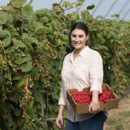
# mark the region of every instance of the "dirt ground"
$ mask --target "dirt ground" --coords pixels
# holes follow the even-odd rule
[[[104,129],[102,130],[130,130],[130,94],[124,97],[124,98],[120,100],[119,104],[118,109],[114,109],[110,110],[108,114],[108,118],[106,122],[105,121]]]

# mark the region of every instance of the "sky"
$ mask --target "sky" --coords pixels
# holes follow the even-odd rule
[[[83,4],[80,8],[81,12],[82,10],[86,10],[87,6],[89,6],[93,4],[95,5],[95,8],[91,10],[89,10],[90,14],[93,15],[94,18],[96,18],[96,16],[100,15],[104,17],[104,19],[115,19],[111,17],[111,15],[118,14],[120,15],[119,21],[120,20],[124,19],[126,21],[130,20],[130,0],[85,0]],[[54,3],[58,3],[62,0],[32,0],[34,1],[30,4],[33,6],[34,12],[39,9],[45,8],[52,9],[52,4]],[[7,2],[8,4],[10,0],[0,0],[0,6],[7,5]],[[74,8],[72,9],[71,9],[65,12],[67,13],[65,14],[70,13],[73,11],[77,11],[78,10]],[[69,0],[70,3],[76,2],[78,0]],[[64,2],[64,1],[68,1],[67,0],[63,0],[63,2],[62,1],[61,6]],[[31,0],[27,0],[27,3],[31,2],[29,1]]]

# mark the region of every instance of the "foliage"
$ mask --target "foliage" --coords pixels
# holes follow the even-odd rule
[[[73,48],[69,42],[68,44],[69,38],[68,37],[70,29],[74,23],[80,21],[85,23],[89,27],[90,43],[90,48],[98,51],[101,55],[103,59],[104,65],[104,83],[108,83],[111,87],[116,93],[122,93],[125,88],[129,86],[130,81],[127,79],[130,75],[129,59],[130,55],[130,46],[129,37],[130,22],[111,20],[105,19],[99,20],[95,19],[89,14],[88,10],[81,11],[81,19],[77,12],[73,12],[66,15],[64,14],[65,10],[76,7],[80,7],[83,1],[84,0],[79,0],[75,3],[64,2],[62,7],[58,4],[53,4],[53,10],[49,10],[45,8],[38,10],[34,13],[32,6],[28,4],[24,6],[22,5],[27,1],[23,0],[12,0],[7,6],[1,6],[2,10],[0,13],[0,128],[3,130],[33,130],[42,129],[56,130],[57,128],[54,121],[46,122],[46,118],[56,117],[58,112],[58,102],[61,84],[60,80],[61,76],[62,62],[65,55],[73,50]],[[41,106],[44,106],[44,110],[45,116],[42,115],[41,110]],[[94,8],[94,5],[88,7],[88,9]],[[41,94],[43,94],[44,102],[41,98]],[[66,117],[66,112],[63,116]]]

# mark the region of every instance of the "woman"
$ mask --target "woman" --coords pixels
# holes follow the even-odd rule
[[[100,107],[98,99],[98,95],[102,92],[103,70],[103,64],[102,59],[100,55],[97,51],[93,50],[88,47],[89,43],[89,37],[88,28],[85,23],[79,22],[74,24],[70,32],[70,39],[73,46],[75,48],[73,52],[66,55],[64,59],[62,72],[61,75],[62,81],[62,85],[60,94],[60,98],[58,103],[59,107],[59,110],[58,115],[56,121],[56,125],[60,128],[62,128],[63,124],[63,116],[62,116],[65,106],[67,106],[67,116],[65,130],[103,130],[103,126],[105,121],[107,117],[107,111],[103,111],[99,112]],[[67,100],[66,94],[66,90],[68,89],[77,88],[79,92],[80,90],[81,92],[84,87],[90,87],[90,91],[92,95],[92,101],[89,106],[89,113],[81,114],[76,114]]]

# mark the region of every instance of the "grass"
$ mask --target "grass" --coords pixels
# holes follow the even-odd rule
[[[106,122],[106,124],[110,125],[114,125],[118,122],[116,120],[112,119],[108,119]]]
[[[125,117],[125,118],[130,117],[130,111],[126,111],[128,112],[119,113],[119,115]]]
[[[115,127],[115,130],[124,130],[124,128],[122,124],[118,125]]]
[[[104,123],[107,125],[107,129],[104,130],[129,130],[130,128],[130,122],[129,124],[130,116],[130,111],[124,111],[119,113],[118,114],[118,115],[112,117],[107,119],[108,120]]]

